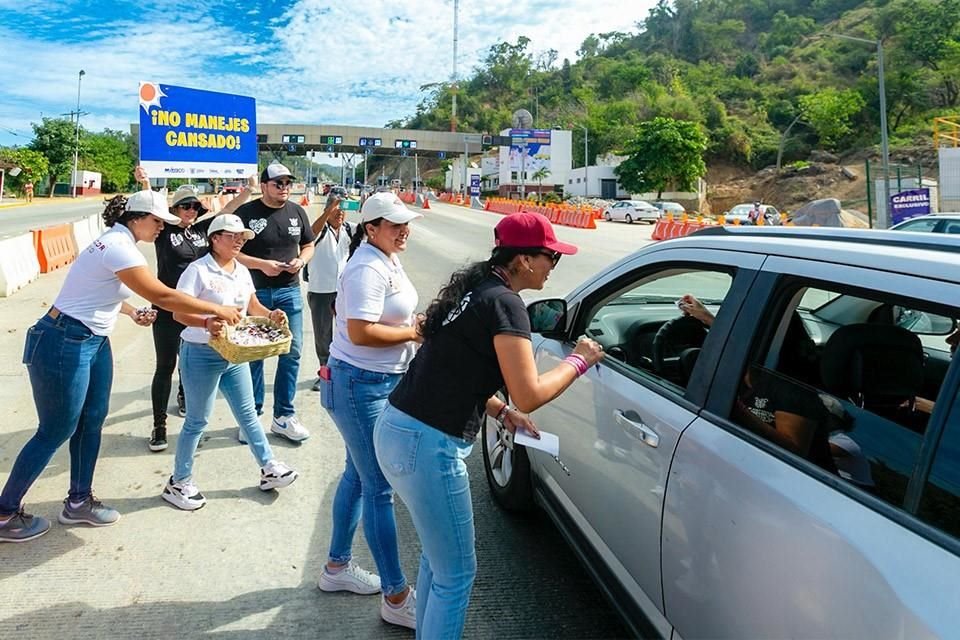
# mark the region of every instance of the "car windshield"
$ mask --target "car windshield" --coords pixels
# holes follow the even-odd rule
[[[752,205],[745,204],[741,204],[734,207],[730,210],[730,214],[741,215],[745,215],[749,213],[752,209]]]

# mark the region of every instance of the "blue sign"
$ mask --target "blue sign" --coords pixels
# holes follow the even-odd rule
[[[145,167],[152,178],[182,177],[189,174],[193,178],[244,177],[257,174],[256,102],[254,98],[142,81],[139,88],[139,130],[140,164]]]
[[[439,151],[438,154],[438,158],[441,159],[445,159],[446,155],[447,154],[443,151]]]
[[[912,217],[929,214],[931,210],[930,193],[929,188],[922,188],[903,191],[890,196],[891,223],[896,224]]]
[[[470,196],[479,196],[481,192],[481,176],[477,175],[470,175]]]

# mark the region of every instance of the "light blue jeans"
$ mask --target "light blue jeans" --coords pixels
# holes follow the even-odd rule
[[[111,347],[108,337],[94,335],[84,324],[62,313],[56,320],[45,315],[27,331],[23,360],[27,367],[39,421],[38,429],[17,456],[0,498],[0,516],[11,515],[19,509],[24,496],[60,447],[69,440],[70,462],[70,500],[80,502],[92,494],[92,482],[101,442],[101,430],[107,414],[112,384],[113,368]]]
[[[408,584],[400,564],[392,488],[384,477],[376,458],[373,443],[373,431],[376,421],[401,375],[368,371],[332,357],[327,361],[331,371],[331,405],[328,410],[343,438],[347,451],[344,471],[337,488],[333,505],[333,527],[329,555],[330,561],[338,564],[348,562],[352,556],[352,542],[362,513],[364,533],[380,575],[382,592],[387,596],[402,593]]]
[[[272,451],[255,410],[250,370],[247,363],[231,364],[208,345],[181,341],[180,354],[180,367],[186,400],[187,413],[181,432],[178,436],[174,467],[174,480],[178,482],[188,479],[193,475],[193,462],[197,446],[211,414],[218,389],[223,393],[249,447],[261,467],[274,458]]]
[[[268,310],[281,309],[285,312],[292,336],[291,347],[288,353],[279,356],[274,383],[274,395],[273,418],[295,415],[294,403],[300,366],[300,360],[303,332],[303,300],[299,284],[286,287],[256,289],[256,297]],[[256,410],[258,414],[262,413],[265,396],[265,385],[262,359],[250,363]]]
[[[472,449],[472,444],[460,438],[451,436],[408,415],[388,403],[374,429],[374,442],[378,461],[385,476],[407,506],[421,541],[422,551],[417,586],[417,622],[416,637],[432,640],[459,639],[462,634],[471,591],[476,573],[475,533],[468,472],[464,461]]]

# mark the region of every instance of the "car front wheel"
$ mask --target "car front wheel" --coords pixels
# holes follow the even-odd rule
[[[533,500],[530,463],[525,447],[513,443],[513,434],[492,418],[486,417],[481,433],[485,472],[490,490],[496,502],[503,508],[513,511],[526,511],[532,508]]]
[[[605,219],[607,222],[611,222],[612,221],[612,217],[609,211],[605,213]]]

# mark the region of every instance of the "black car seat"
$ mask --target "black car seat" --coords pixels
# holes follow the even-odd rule
[[[849,399],[861,407],[878,414],[891,417],[906,403],[912,404],[923,384],[923,351],[920,339],[908,330],[891,325],[860,323],[840,327],[830,337],[824,347],[820,364],[820,374],[825,389],[838,396]]]
[[[893,305],[883,303],[872,310],[869,314],[867,319],[867,323],[872,324],[879,324],[891,326],[895,324],[894,311]]]

